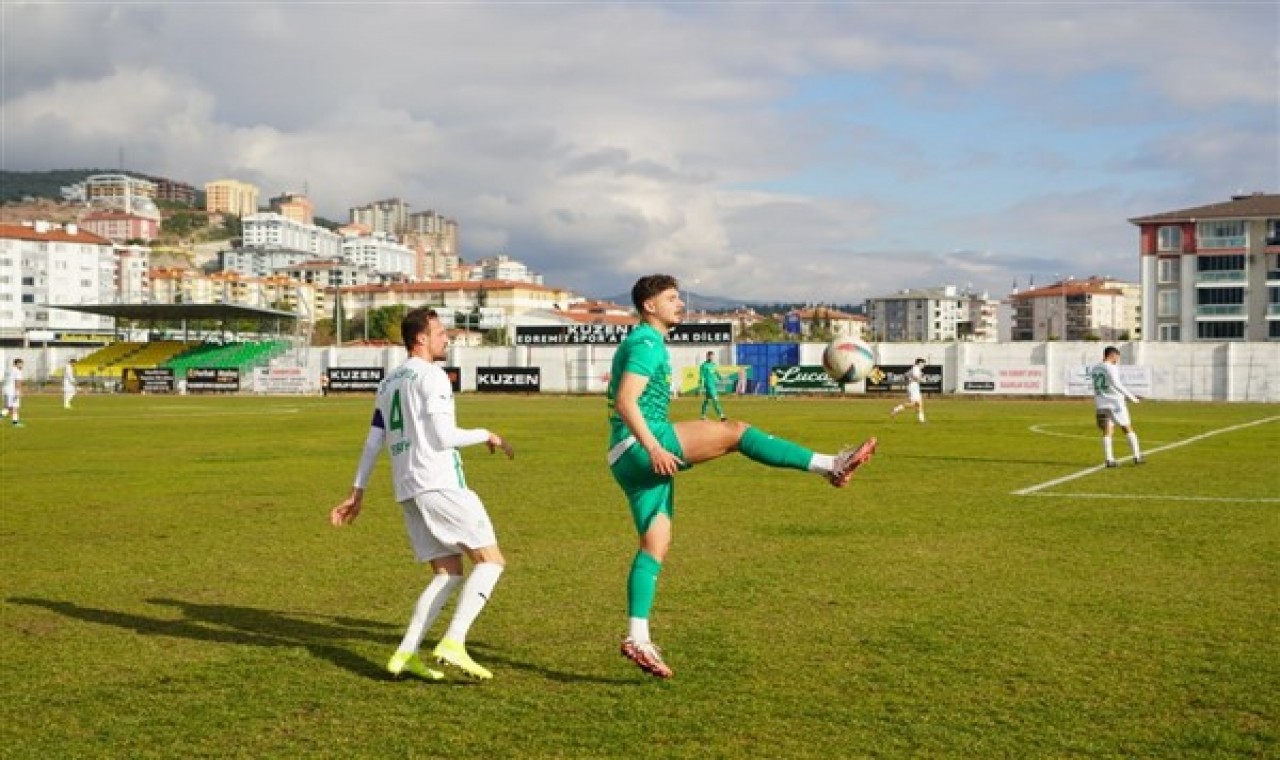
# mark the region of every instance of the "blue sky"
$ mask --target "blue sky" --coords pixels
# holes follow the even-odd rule
[[[523,259],[553,283],[596,295],[623,292],[639,274],[668,271],[708,294],[742,298],[853,303],[902,288],[956,283],[1004,295],[1015,280],[1045,282],[1055,275],[1137,277],[1135,216],[1222,201],[1238,190],[1280,192],[1280,11],[1275,3],[1026,2],[938,3],[317,3],[311,2],[7,3],[0,7],[2,159],[8,169],[114,168],[123,147],[127,167],[198,184],[226,176],[253,182],[267,195],[306,188],[325,217],[345,220],[349,207],[392,196],[459,221],[464,260],[504,253]]]

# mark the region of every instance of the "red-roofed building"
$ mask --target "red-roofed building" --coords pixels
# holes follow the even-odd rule
[[[116,242],[133,240],[152,241],[159,233],[159,221],[151,218],[116,210],[102,210],[90,213],[81,219],[80,226],[87,231]]]
[[[1098,277],[1083,279],[1066,279],[1051,285],[1011,294],[1009,300],[1013,310],[1012,341],[1075,340],[1129,340],[1137,337],[1138,323],[1138,288],[1136,284]]]
[[[71,305],[104,303],[115,301],[118,263],[111,241],[71,224],[60,226],[43,221],[15,225],[0,223],[0,342],[15,344],[26,342],[27,333],[35,331],[47,342],[49,331],[87,334],[109,332],[114,327],[110,318],[51,307],[58,304]]]

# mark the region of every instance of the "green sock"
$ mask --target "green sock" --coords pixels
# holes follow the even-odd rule
[[[739,449],[744,455],[753,460],[774,467],[788,468],[807,471],[813,456],[812,451],[793,442],[770,435],[750,426],[739,441]]]
[[[656,594],[658,576],[662,566],[661,562],[643,550],[638,550],[632,564],[628,580],[628,607],[629,617],[648,619]]]

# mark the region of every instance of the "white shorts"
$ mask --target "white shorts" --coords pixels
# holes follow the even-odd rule
[[[459,489],[427,491],[401,503],[407,532],[417,560],[422,562],[462,553],[463,548],[476,549],[497,545],[496,534],[484,506],[475,491]]]
[[[1127,406],[1105,406],[1107,407],[1096,407],[1096,419],[1099,427],[1104,427],[1105,423],[1109,418],[1116,426],[1129,427],[1131,422]]]
[[[4,407],[10,409],[18,408],[20,405],[20,395],[12,393],[4,393]]]
[[[920,403],[921,399],[921,393],[919,385],[908,385],[907,391],[908,401],[911,403]]]

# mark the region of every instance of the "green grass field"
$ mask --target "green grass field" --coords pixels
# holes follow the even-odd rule
[[[1280,757],[1280,408],[1258,405],[1144,403],[1132,410],[1150,460],[1014,495],[1097,465],[1102,458],[1089,402],[934,401],[927,426],[887,416],[892,400],[725,399],[729,414],[826,452],[877,434],[881,452],[847,490],[832,489],[816,476],[766,468],[735,456],[680,475],[675,545],[662,577],[652,625],[677,675],[667,683],[645,677],[615,651],[625,623],[624,580],[635,544],[628,511],[604,464],[604,400],[597,398],[467,396],[459,398],[460,422],[494,428],[518,447],[515,462],[467,449],[468,478],[488,503],[510,567],[473,631],[470,651],[496,674],[490,683],[392,681],[381,670],[428,575],[411,558],[382,458],[361,521],[340,531],[327,525],[327,510],[347,493],[371,409],[371,398],[80,397],[70,412],[52,395],[25,399],[26,429],[0,429],[0,755],[6,758],[107,757],[667,758],[1038,757],[1194,758]],[[696,417],[698,401],[681,399],[675,417]],[[1270,419],[1163,450],[1196,435]]]

